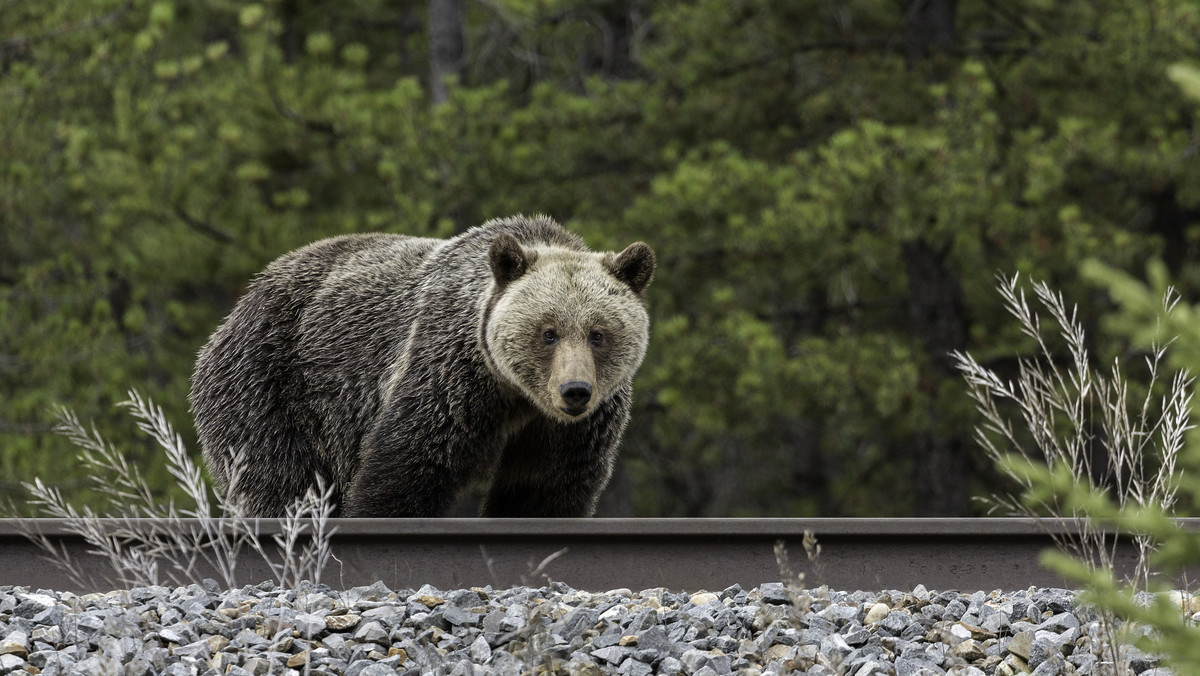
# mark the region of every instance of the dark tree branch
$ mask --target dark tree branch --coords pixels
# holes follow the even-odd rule
[[[172,209],[173,213],[184,223],[189,227],[198,232],[214,240],[224,244],[232,243],[235,239],[231,234],[221,229],[205,220],[198,219],[190,214],[180,204],[173,204]]]
[[[277,112],[286,119],[303,127],[308,130],[328,135],[334,138],[340,138],[345,134],[336,126],[330,122],[309,119],[283,102],[276,89],[268,83],[267,90],[268,96]]]

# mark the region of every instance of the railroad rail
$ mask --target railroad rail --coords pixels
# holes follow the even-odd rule
[[[425,583],[444,589],[483,586],[541,585],[551,580],[592,591],[662,587],[679,590],[719,590],[738,582],[745,588],[782,580],[775,544],[782,541],[793,571],[805,573],[805,587],[824,585],[841,590],[913,589],[919,583],[932,590],[1010,590],[1068,585],[1037,562],[1041,552],[1054,546],[1053,534],[1070,533],[1070,528],[1057,521],[1008,518],[814,518],[594,519],[336,519],[331,548],[338,561],[331,561],[321,581],[341,589],[381,581],[392,589],[418,588]],[[82,592],[108,589],[80,587],[26,537],[30,528],[41,533],[68,554],[77,565],[104,567],[108,563],[88,553],[89,545],[63,521],[0,519],[0,584]],[[271,577],[269,570],[252,552],[240,558],[238,583],[253,584]],[[1137,555],[1132,542],[1120,537],[1114,546],[1118,571],[1129,571]],[[813,532],[821,548],[815,562],[809,560],[802,542],[806,532]],[[278,521],[259,522],[263,535],[279,532]],[[1186,528],[1200,527],[1200,519],[1182,519]]]

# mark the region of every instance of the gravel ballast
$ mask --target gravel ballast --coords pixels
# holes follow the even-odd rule
[[[210,581],[172,589],[158,586],[86,595],[0,586],[0,673],[109,675],[280,674],[320,673],[371,676],[400,673],[469,676],[532,673],[719,676],[786,673],[919,676],[948,673],[968,675],[1033,673],[1037,676],[1111,673],[1100,653],[1106,639],[1094,614],[1077,607],[1075,593],[1057,588],[1011,592],[862,591],[846,592],[811,590],[796,595],[777,583],[746,590],[738,586],[715,592],[677,593],[661,589],[588,593],[557,582],[547,587],[391,590],[380,584],[341,591],[318,586],[289,591],[270,583],[226,591]],[[1126,647],[1134,674],[1164,676],[1170,673],[1152,657]]]

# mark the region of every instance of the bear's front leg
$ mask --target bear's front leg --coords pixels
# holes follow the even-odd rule
[[[409,400],[393,408],[364,439],[360,463],[346,496],[342,515],[349,517],[436,517],[446,514],[472,475],[472,461],[484,444],[479,434],[486,424],[468,429],[455,424],[444,402],[420,402]]]
[[[484,517],[588,517],[594,513],[598,499],[611,476],[621,433],[628,419],[629,392],[626,386],[586,419],[575,423],[564,423],[540,417],[529,424],[507,444],[482,510]]]

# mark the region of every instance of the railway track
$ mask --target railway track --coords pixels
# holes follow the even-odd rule
[[[1008,518],[934,519],[815,518],[811,519],[525,519],[399,519],[337,520],[331,548],[338,560],[330,563],[321,581],[342,588],[381,581],[394,590],[430,584],[442,589],[482,586],[543,585],[548,579],[591,591],[664,587],[677,590],[719,590],[738,582],[745,588],[782,580],[774,545],[782,540],[794,572],[805,572],[805,586],[827,585],[838,590],[911,589],[920,583],[930,590],[983,590],[1062,586],[1066,583],[1037,564],[1040,552],[1055,545],[1050,534],[1068,532],[1061,523]],[[75,563],[103,573],[104,560],[88,554],[89,545],[60,519],[0,520],[0,584],[70,591],[107,591],[101,581],[82,589],[27,538],[27,529],[33,527],[67,552]],[[251,553],[239,560],[238,584],[253,584],[271,577],[268,568]],[[1132,542],[1121,539],[1115,549],[1119,570],[1128,570],[1136,556]],[[814,534],[821,549],[815,563],[807,558],[802,542],[806,530]],[[260,533],[278,532],[279,522],[264,521]],[[1183,519],[1187,527],[1200,527],[1200,519]]]

